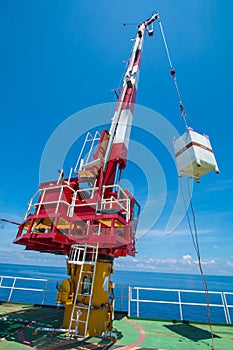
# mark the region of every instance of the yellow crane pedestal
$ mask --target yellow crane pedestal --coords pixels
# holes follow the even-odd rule
[[[67,262],[67,272],[71,279],[65,279],[60,286],[57,298],[57,304],[61,303],[65,305],[65,310],[62,328],[67,329],[69,334],[81,337],[94,336],[100,336],[104,332],[111,331],[112,327],[113,311],[113,284],[110,280],[110,276],[113,271],[113,261],[101,259],[98,259],[98,249],[95,247],[75,245],[72,249],[71,257]]]

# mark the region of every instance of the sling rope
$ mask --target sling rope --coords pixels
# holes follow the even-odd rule
[[[187,219],[194,247],[197,255],[198,263],[199,268],[204,286],[205,294],[206,298],[207,312],[207,316],[208,322],[210,329],[212,345],[211,350],[214,350],[214,337],[211,320],[210,311],[210,297],[208,288],[204,273],[202,266],[202,263],[200,253],[198,237],[198,233],[197,229],[196,220],[194,209],[192,201],[190,187],[189,183],[189,179],[187,177],[187,185],[189,200],[192,215],[193,225],[194,226],[192,226],[190,217],[187,205],[185,200],[184,193],[181,181],[180,179],[180,186],[183,200]]]
[[[171,56],[168,47],[167,42],[164,31],[162,23],[160,17],[158,19],[160,29],[164,43],[166,52],[170,67],[170,72],[172,76],[177,94],[179,101],[179,105],[181,114],[184,120],[184,121],[186,128],[188,127],[187,120],[187,115],[184,109],[182,100],[176,77],[176,72],[172,63]]]

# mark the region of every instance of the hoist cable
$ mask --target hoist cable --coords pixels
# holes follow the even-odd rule
[[[167,43],[165,35],[161,21],[160,17],[159,20],[158,20],[160,28],[164,43],[166,51],[170,66],[171,69],[173,69],[173,67],[170,54]]]
[[[162,24],[160,17],[158,20],[160,29],[164,43],[165,48],[171,71],[170,72],[172,76],[177,94],[179,101],[179,105],[181,114],[184,120],[184,121],[186,128],[188,127],[187,122],[187,115],[184,109],[182,100],[178,85],[176,77],[176,72],[173,66],[170,53],[168,47],[167,42]]]
[[[184,193],[181,181],[180,179],[180,184],[181,192],[183,200],[186,213],[186,216],[192,239],[197,256],[199,269],[201,274],[202,279],[204,286],[205,294],[206,298],[207,312],[207,317],[211,335],[212,346],[211,350],[214,350],[214,337],[211,320],[210,309],[210,297],[208,288],[204,273],[202,266],[202,263],[200,253],[198,237],[198,232],[196,222],[196,218],[192,201],[190,187],[189,183],[189,179],[187,179],[187,185],[189,200],[192,215],[193,223],[193,227],[192,229],[191,221],[187,205],[185,199]]]

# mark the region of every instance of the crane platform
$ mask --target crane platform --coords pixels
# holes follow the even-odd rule
[[[211,336],[208,323],[204,323],[173,321],[154,319],[128,318],[124,313],[116,313],[113,328],[113,332],[117,339],[96,337],[89,337],[84,340],[72,339],[63,334],[39,332],[35,333],[35,330],[39,327],[48,327],[56,329],[61,325],[64,309],[53,307],[23,304],[19,304],[2,302],[0,305],[0,349],[8,350],[45,349],[49,350],[76,349],[135,349],[180,350],[211,349]],[[214,350],[233,350],[233,326],[229,325],[213,324],[214,344]]]

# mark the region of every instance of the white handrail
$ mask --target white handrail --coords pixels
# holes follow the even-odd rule
[[[206,307],[207,305],[206,303],[198,302],[185,302],[181,300],[181,293],[207,294],[205,291],[195,290],[174,289],[162,288],[157,288],[129,287],[128,298],[129,296],[128,305],[128,314],[130,317],[131,307],[131,303],[136,302],[136,316],[140,318],[140,303],[168,304],[173,305],[178,305],[179,309],[180,319],[183,320],[183,311],[182,306],[199,306]],[[230,315],[229,308],[233,308],[233,304],[229,304],[226,299],[226,295],[232,295],[233,297],[233,292],[226,292],[208,291],[209,295],[218,295],[221,297],[222,303],[210,303],[208,307],[217,307],[223,309],[227,325],[228,324],[232,324]],[[140,299],[139,290],[143,291],[166,292],[172,293],[172,292],[176,294],[178,298],[178,301],[164,300],[144,299]],[[133,297],[133,289],[136,293],[136,297]]]
[[[225,310],[225,314],[227,315],[228,321],[227,323],[231,324],[232,322],[231,323],[231,318],[229,308],[233,308],[233,304],[228,304],[227,301],[226,295],[232,295],[232,293],[228,292],[222,292],[222,298]]]
[[[5,276],[0,276],[0,281],[1,281],[0,285],[0,289],[10,290],[7,300],[7,302],[10,302],[14,291],[22,291],[35,292],[39,292],[43,293],[43,296],[41,301],[41,305],[43,305],[45,300],[45,293],[52,292],[54,293],[54,291],[50,290],[47,289],[48,285],[48,280],[46,279],[29,278],[25,277]],[[17,287],[16,284],[18,280],[23,281],[39,282],[43,282],[44,284],[44,288],[40,288],[24,287]],[[11,285],[4,285],[4,280],[12,280],[12,281]]]
[[[57,203],[57,204],[56,213],[59,207],[59,204],[63,202],[64,203],[70,206],[70,204],[68,201],[62,200],[61,202],[61,197],[64,190],[64,188],[69,189],[73,192],[73,195],[76,191],[67,183],[65,183],[61,185],[56,184],[55,186],[53,185],[41,188],[32,196],[28,204],[28,208],[25,215],[24,219],[26,219],[31,209],[37,207],[36,214],[38,214],[40,210],[42,204],[52,204]],[[44,202],[44,197],[46,192],[54,190],[55,189],[60,189],[60,192],[59,199],[54,201],[48,201]],[[40,201],[33,204],[33,201],[39,193],[42,193],[40,200]]]
[[[136,312],[138,317],[140,317],[140,303],[151,303],[169,305],[178,305],[179,308],[180,320],[183,320],[183,306],[199,306],[206,307],[206,303],[192,302],[186,302],[182,301],[181,297],[182,293],[205,294],[205,291],[201,290],[188,290],[180,289],[158,288],[148,288],[125,286],[124,284],[123,289],[128,287],[128,295],[120,293],[120,295],[116,295],[116,299],[120,299],[120,304],[124,298],[128,301],[128,316],[131,316],[132,303],[136,303]],[[38,278],[19,277],[11,276],[0,276],[0,290],[3,289],[10,290],[9,296],[7,293],[6,300],[10,302],[14,291],[21,291],[38,292],[43,293],[41,301],[41,305],[43,305],[45,301],[45,294],[49,293],[54,294],[54,302],[56,299],[56,290],[55,285],[56,281]],[[222,308],[224,312],[227,325],[232,323],[229,310],[233,308],[233,304],[228,302],[226,296],[233,296],[233,292],[227,292],[209,291],[209,294],[218,295],[221,297],[222,303],[211,303],[209,307],[215,307]],[[140,290],[148,291],[169,292],[174,292],[177,296],[176,300],[164,300],[140,299]],[[23,287],[22,282],[20,287],[17,287],[17,280],[24,281],[31,281],[30,287]],[[44,284],[42,288],[33,288],[33,282],[43,282]],[[48,283],[53,283],[54,290],[48,290]],[[4,281],[11,279],[12,281],[11,285],[4,285]],[[72,251],[70,259],[78,258],[74,256],[74,252]],[[133,293],[134,289],[136,293],[136,298],[133,298]],[[117,288],[118,287],[122,288],[122,284],[117,284]],[[25,296],[24,296],[22,302],[26,303],[25,302]]]

